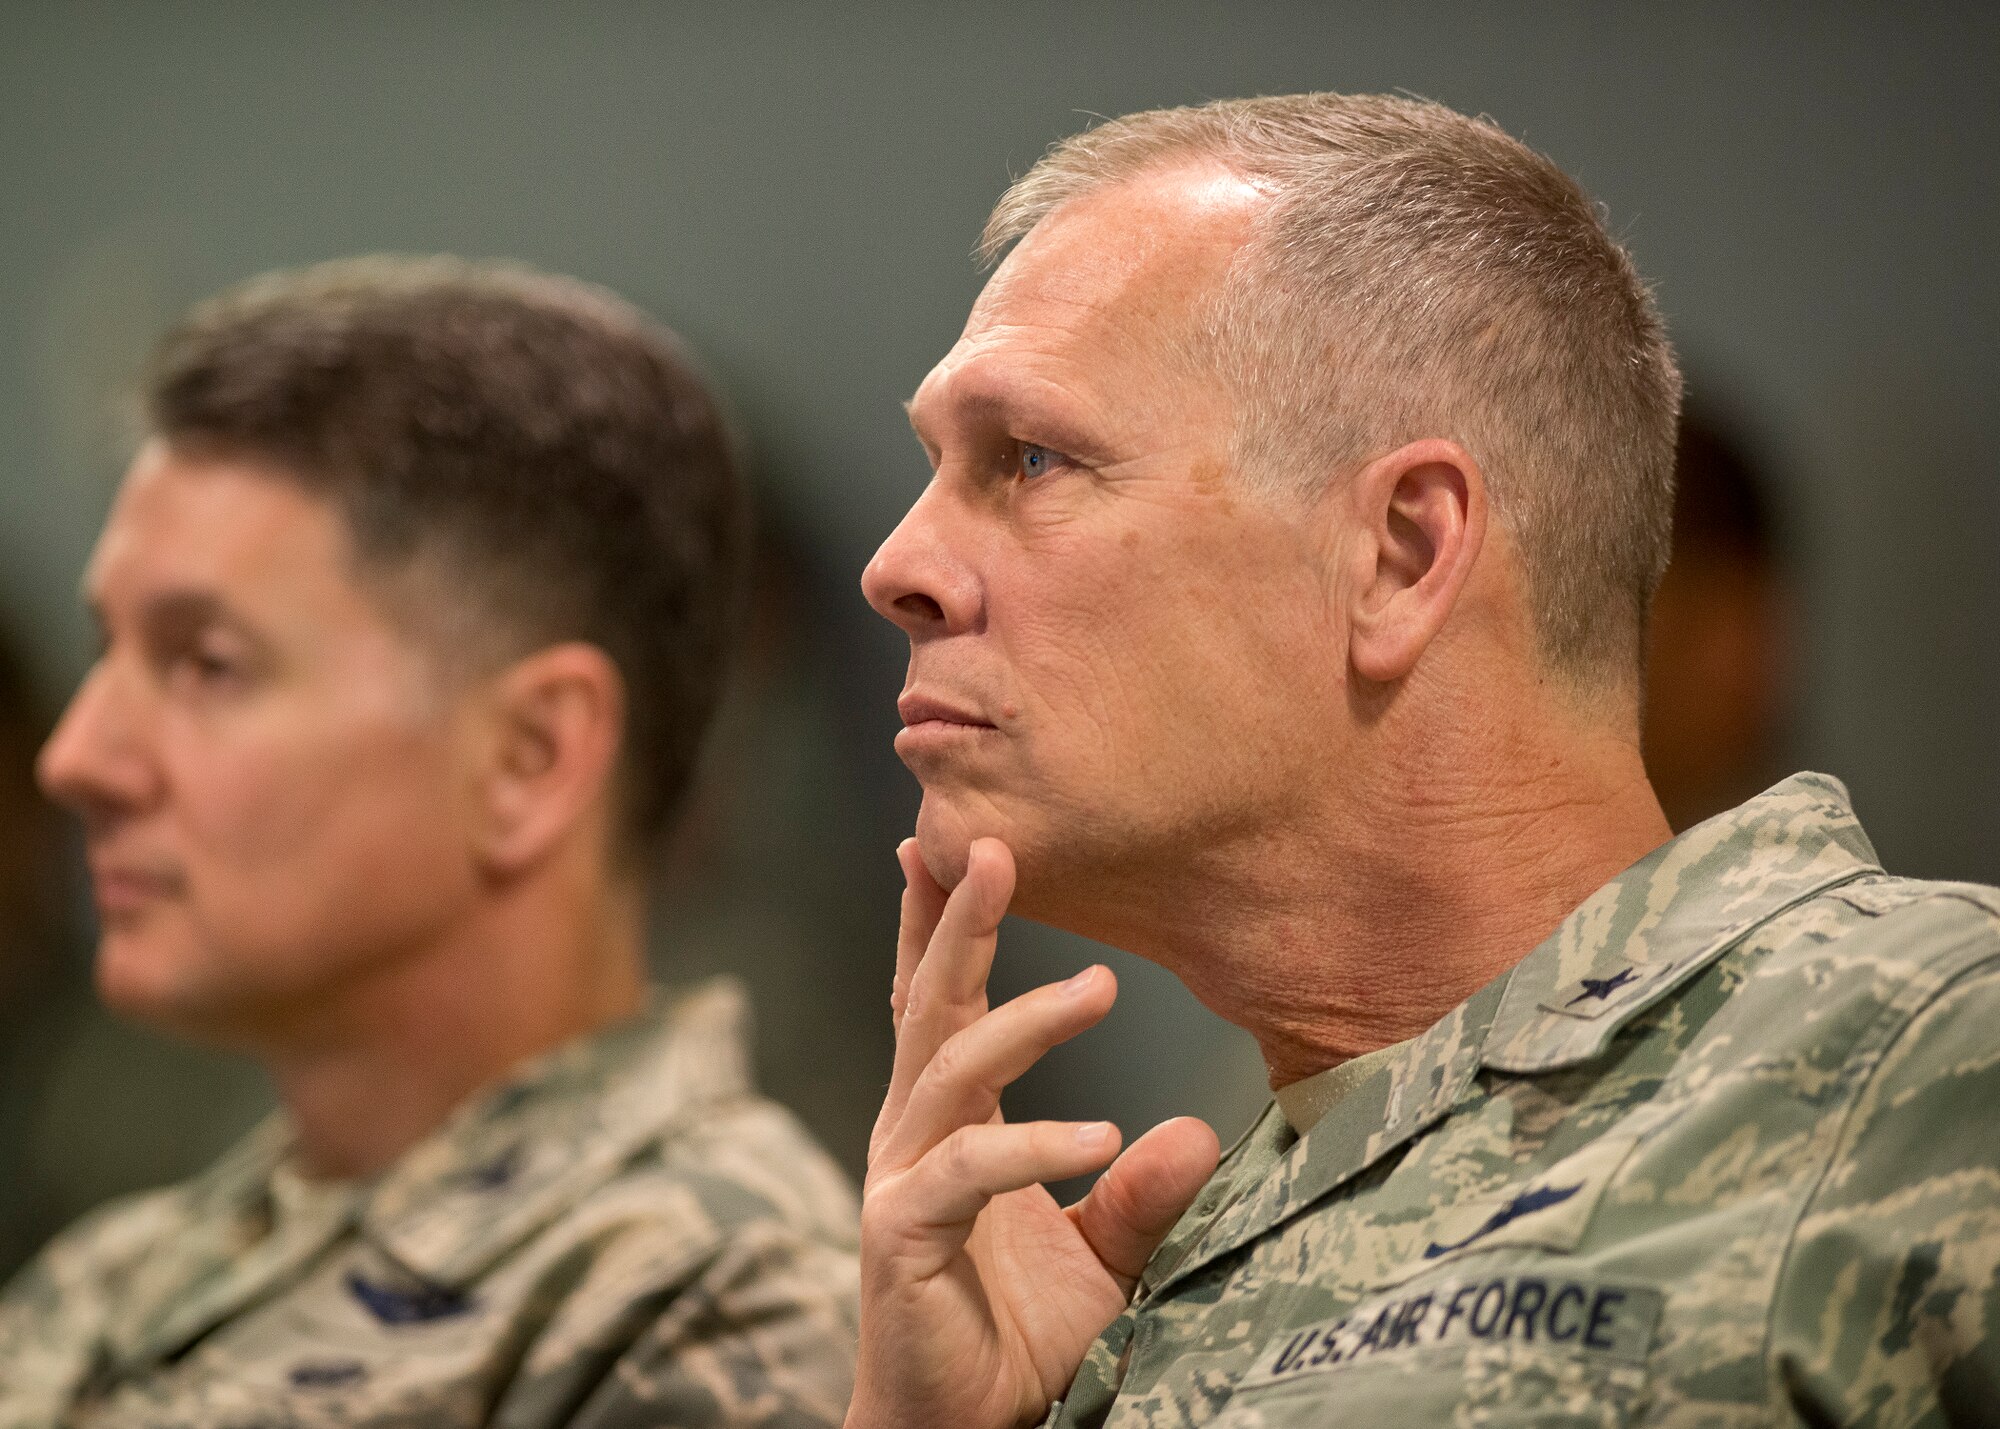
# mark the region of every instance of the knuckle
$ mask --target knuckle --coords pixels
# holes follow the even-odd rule
[[[944,1139],[935,1150],[937,1172],[952,1185],[965,1185],[973,1179],[974,1165],[972,1128],[961,1128]]]
[[[895,1198],[885,1189],[875,1189],[864,1194],[859,1218],[862,1237],[865,1242],[877,1243],[899,1232],[903,1220],[895,1203]]]
[[[973,1050],[969,1044],[968,1029],[964,1029],[945,1039],[934,1053],[928,1071],[936,1082],[956,1089],[970,1079],[973,1068]]]

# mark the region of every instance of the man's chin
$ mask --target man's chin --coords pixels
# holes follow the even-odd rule
[[[234,999],[201,976],[186,957],[142,939],[107,933],[100,942],[94,967],[94,984],[100,1002],[117,1017],[187,1040],[226,1046],[241,1040],[230,1032],[236,1021]]]
[[[916,827],[919,854],[932,877],[945,889],[950,890],[963,880],[968,865],[971,842],[982,834],[972,832],[954,810],[927,794],[919,810]]]
[[[972,844],[982,838],[997,838],[1007,844],[1015,865],[1015,890],[1009,911],[1015,916],[1102,940],[1113,925],[1106,922],[1107,907],[1118,904],[1120,877],[1130,865],[1113,847],[1080,836],[1079,821],[1065,819],[1009,818],[981,800],[970,809],[926,791],[916,824],[917,848],[930,875],[946,890],[954,889],[965,876]]]
[[[1016,868],[1016,890],[1012,908],[1015,913],[1046,922],[1046,911],[1042,906],[1047,888],[1062,881],[1050,875],[1065,865],[1069,853],[1060,840],[1050,840],[1050,829],[1002,817],[995,810],[982,805],[970,814],[954,803],[927,794],[919,811],[916,827],[918,850],[931,876],[946,890],[954,889],[965,877],[972,844],[983,838],[997,838],[1008,846]]]
[[[1044,841],[1032,827],[1008,816],[985,798],[953,798],[927,789],[919,810],[915,828],[919,852],[932,877],[948,891],[964,879],[973,843],[985,837],[1004,841],[1019,865],[1024,852],[1038,848]]]

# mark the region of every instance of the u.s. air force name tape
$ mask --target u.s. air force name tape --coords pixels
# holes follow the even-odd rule
[[[1541,1346],[1555,1351],[1626,1362],[1643,1362],[1662,1308],[1663,1296],[1656,1288],[1565,1275],[1505,1273],[1452,1279],[1366,1302],[1348,1315],[1282,1333],[1268,1343],[1238,1387],[1243,1389],[1351,1368],[1391,1356],[1437,1348],[1506,1343]]]

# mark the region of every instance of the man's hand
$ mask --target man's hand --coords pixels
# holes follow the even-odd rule
[[[892,1081],[873,1133],[862,1213],[861,1349],[849,1429],[1006,1429],[1038,1421],[1069,1383],[1091,1342],[1123,1308],[1146,1261],[1215,1169],[1219,1150],[1212,1130],[1191,1117],[1164,1123],[1117,1157],[1118,1130],[1107,1123],[1003,1123],[999,1094],[1051,1048],[1102,1020],[1116,998],[1115,978],[1101,965],[987,1011],[986,982],[1015,879],[1012,855],[998,839],[973,842],[965,877],[949,897],[929,875],[911,840],[898,849],[906,880],[892,1008],[898,1040]],[[1112,1163],[1083,1201],[1062,1209],[1040,1184],[1101,1168]]]

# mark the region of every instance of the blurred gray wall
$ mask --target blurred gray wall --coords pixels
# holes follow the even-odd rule
[[[610,284],[685,331],[726,386],[754,440],[767,503],[792,552],[785,658],[727,740],[734,792],[707,844],[707,875],[683,881],[661,920],[665,967],[745,966],[763,998],[770,1075],[855,1165],[887,1063],[883,1017],[894,932],[893,844],[914,811],[914,789],[890,753],[901,642],[861,606],[854,578],[927,474],[897,405],[952,340],[980,281],[966,255],[988,205],[1009,177],[1090,116],[1229,95],[1317,88],[1408,90],[1492,116],[1582,177],[1655,282],[1679,339],[1778,457],[1803,561],[1798,760],[1844,776],[1892,868],[2000,880],[2000,413],[1996,377],[2000,21],[1991,6],[1331,4],[671,5],[19,3],[0,11],[0,603],[55,694],[77,677],[91,644],[74,585],[125,451],[113,401],[159,326],[190,300],[258,270],[364,250],[442,250],[514,257]],[[1142,1122],[1188,1106],[1232,1122],[1258,1097],[1254,1058],[1155,971],[1115,958],[1129,994],[1108,1025],[1056,1057],[1022,1092],[1028,1106]],[[47,1135],[97,1148],[96,1186],[205,1158],[252,1106],[207,1095],[170,1134],[70,1107]],[[1100,955],[1063,935],[1019,927],[1003,948],[1002,982],[1015,989]],[[180,1054],[112,1039],[85,1062],[114,1074]]]

